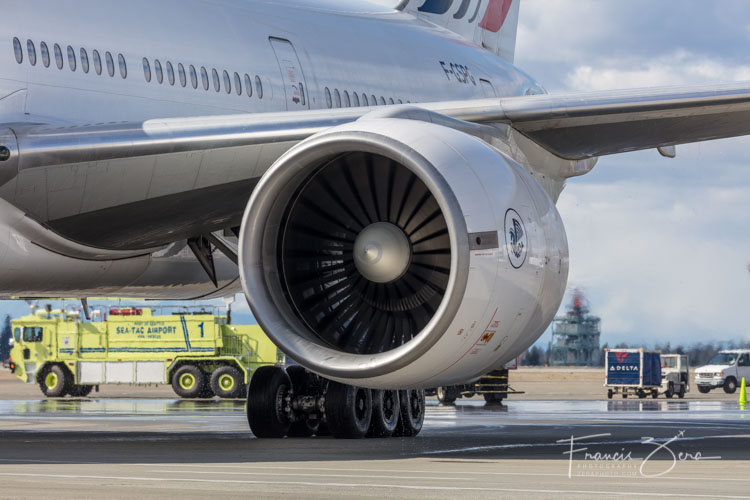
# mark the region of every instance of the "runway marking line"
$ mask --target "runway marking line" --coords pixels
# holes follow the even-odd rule
[[[690,498],[712,498],[743,499],[750,500],[750,496],[705,494],[640,492],[626,491],[556,489],[495,488],[422,485],[400,485],[376,483],[335,483],[331,482],[321,483],[297,481],[288,481],[281,484],[271,481],[182,478],[163,478],[119,476],[74,475],[62,474],[20,473],[0,473],[0,476],[9,477],[31,477],[42,478],[112,480],[150,482],[178,482],[236,484],[248,484],[281,486],[285,485],[304,486],[322,486],[352,488],[384,488],[414,490],[456,491],[479,491],[502,492],[563,494],[610,495],[637,497],[667,497]]]

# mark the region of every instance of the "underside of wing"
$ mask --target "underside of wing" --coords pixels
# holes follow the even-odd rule
[[[738,84],[692,87],[655,88],[557,95],[542,95],[501,99],[499,103],[488,101],[483,105],[455,105],[452,109],[444,103],[441,111],[460,119],[476,122],[505,122],[550,152],[562,158],[576,160],[630,151],[738,136],[750,133],[750,83],[744,82]]]

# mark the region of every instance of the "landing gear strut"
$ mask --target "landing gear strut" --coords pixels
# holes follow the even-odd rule
[[[424,391],[371,390],[326,380],[298,366],[291,366],[286,369],[274,366],[266,366],[258,369],[251,378],[247,400],[247,416],[252,433],[259,438],[303,437],[331,435],[337,438],[355,439],[365,437],[415,436],[420,432],[424,419]]]

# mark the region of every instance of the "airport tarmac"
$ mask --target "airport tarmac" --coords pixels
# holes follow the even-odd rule
[[[500,406],[487,406],[475,400],[444,407],[430,400],[422,433],[416,438],[345,440],[326,438],[259,440],[249,434],[242,401],[154,399],[146,400],[92,398],[83,400],[2,400],[0,409],[0,498],[112,498],[299,497],[316,498],[349,497],[479,498],[536,497],[581,498],[611,496],[702,498],[750,498],[750,412],[729,401],[653,400],[549,401],[510,401]]]

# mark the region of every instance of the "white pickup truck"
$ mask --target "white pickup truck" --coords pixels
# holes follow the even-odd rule
[[[743,349],[741,350],[724,350],[717,353],[711,361],[706,365],[696,369],[695,383],[701,393],[708,393],[711,389],[722,387],[726,393],[734,393],[743,377],[747,380],[750,380],[750,349]]]

